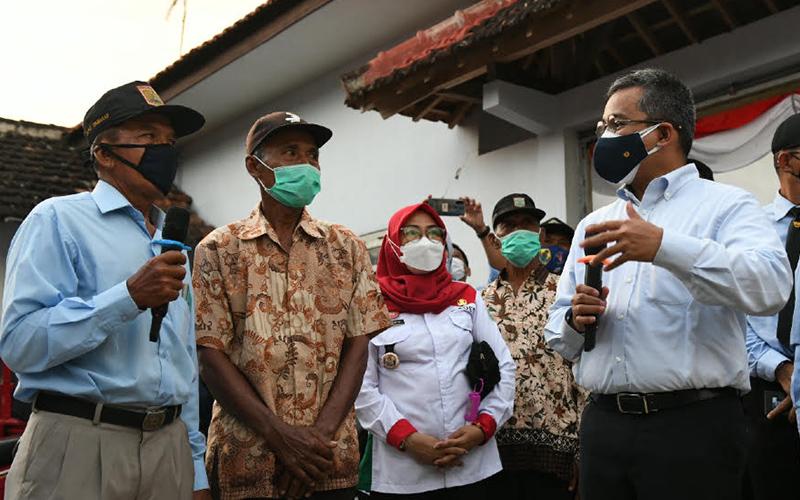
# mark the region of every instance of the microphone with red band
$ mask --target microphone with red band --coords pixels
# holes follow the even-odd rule
[[[597,290],[602,297],[602,285],[603,262],[599,262],[593,266],[590,259],[605,249],[605,245],[601,246],[586,248],[585,253],[586,257],[585,284]],[[584,351],[590,351],[594,349],[596,342],[596,334],[598,317],[595,315],[595,322],[590,324],[585,325],[584,334]],[[587,238],[594,235],[586,235]]]
[[[176,207],[172,207],[167,212],[162,233],[162,240],[157,241],[161,244],[161,254],[173,250],[182,250],[186,248],[185,241],[188,231],[190,212],[184,208]],[[168,311],[168,303],[151,309],[152,319],[149,338],[151,342],[157,342],[159,338],[159,334],[162,322]]]

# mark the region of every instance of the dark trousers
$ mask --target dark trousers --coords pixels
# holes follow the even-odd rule
[[[392,494],[376,492],[370,492],[369,500],[393,500],[397,499],[420,500],[484,500],[492,498],[501,498],[494,495],[491,488],[495,475],[484,480],[467,485],[413,494]]]
[[[526,500],[530,499],[541,500],[572,500],[576,495],[568,490],[570,484],[553,475],[530,470],[503,470],[495,476],[491,486],[492,498],[500,500]]]
[[[766,500],[795,498],[797,494],[797,481],[800,477],[800,436],[795,425],[787,420],[785,413],[772,420],[767,420],[765,415],[764,400],[764,391],[782,391],[779,384],[752,377],[751,382],[752,391],[743,398],[747,427],[747,464],[744,485],[744,498],[748,500]]]
[[[627,415],[589,403],[583,413],[580,434],[581,447],[580,500],[740,500],[745,461],[746,434],[744,417],[740,399],[732,394],[646,415]]]

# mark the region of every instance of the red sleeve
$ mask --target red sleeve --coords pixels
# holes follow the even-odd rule
[[[417,431],[415,427],[406,419],[400,419],[393,425],[387,434],[387,443],[392,446],[399,449],[401,445],[406,438]]]
[[[488,413],[479,413],[478,417],[474,423],[479,426],[482,430],[484,434],[485,438],[484,443],[491,439],[496,431],[497,425],[495,419]]]

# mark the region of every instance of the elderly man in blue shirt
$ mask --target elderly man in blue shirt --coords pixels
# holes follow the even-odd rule
[[[205,119],[196,111],[180,106],[164,105],[157,93],[145,82],[133,82],[106,92],[86,114],[83,125],[99,180],[93,192],[48,199],[36,206],[18,229],[8,255],[0,347],[0,356],[20,378],[15,397],[33,403],[33,412],[21,440],[7,480],[5,498],[22,499],[71,498],[106,500],[210,498],[204,464],[205,439],[198,431],[198,377],[190,282],[184,253],[174,250],[161,253],[159,242],[164,214],[153,205],[170,190],[177,168],[176,139],[201,129]],[[156,342],[149,341],[151,314],[146,310],[168,303],[169,307]]]
[[[700,179],[695,166],[686,160],[694,136],[695,110],[691,91],[675,77],[663,70],[643,69],[618,78],[609,89],[594,155],[594,168],[603,179],[619,186],[617,201],[588,215],[579,223],[546,328],[546,342],[572,362],[577,382],[592,392],[581,422],[580,496],[583,500],[702,499],[740,499],[745,462],[745,422],[739,396],[750,389],[745,346],[745,315],[774,315],[785,305],[790,293],[792,276],[785,250],[754,197],[741,189]],[[588,264],[605,265],[601,292],[584,284],[586,269],[577,260],[594,247],[606,247],[588,260]],[[596,325],[596,347],[584,350],[587,325]]]
[[[785,413],[789,406],[794,354],[789,342],[795,304],[793,296],[778,314],[770,316],[748,316],[746,338],[752,390],[743,399],[749,434],[747,471],[745,485],[750,499],[757,500],[769,500],[794,496],[794,485],[785,478],[800,477],[800,441],[793,418],[794,412]],[[773,202],[764,208],[774,229],[784,244],[792,269],[796,269],[800,247],[800,179],[795,172],[800,171],[800,115],[793,115],[780,124],[774,135],[771,149],[780,188]],[[787,403],[779,404],[788,399]]]

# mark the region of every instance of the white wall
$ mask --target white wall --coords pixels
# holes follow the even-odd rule
[[[740,169],[724,173],[715,173],[715,181],[729,184],[740,187],[749,191],[754,194],[761,204],[765,205],[772,202],[778,191],[779,187],[779,183],[777,175],[773,166],[773,158],[771,153],[766,155],[759,160],[747,166]]]
[[[539,148],[539,139],[533,139],[477,157],[477,127],[472,124],[450,130],[445,124],[413,120],[399,115],[384,121],[376,112],[362,113],[345,107],[338,77],[340,70],[277,100],[260,105],[250,113],[202,135],[183,146],[184,162],[177,184],[194,198],[193,207],[211,224],[220,225],[245,217],[256,204],[259,196],[256,183],[248,176],[244,166],[244,139],[251,124],[259,116],[270,111],[289,110],[308,120],[323,124],[333,129],[334,137],[321,151],[323,190],[310,208],[315,216],[347,225],[359,234],[384,228],[391,214],[399,208],[423,199],[428,195],[456,197],[462,195],[475,196],[482,201],[488,224],[493,205],[502,196],[511,192],[527,192],[548,214],[562,218],[566,217],[563,139],[543,139],[547,147]],[[467,253],[472,265],[474,284],[483,284],[489,273],[479,242],[473,232],[458,220],[450,220],[447,224],[453,238]],[[452,178],[460,165],[464,167],[458,180]]]

